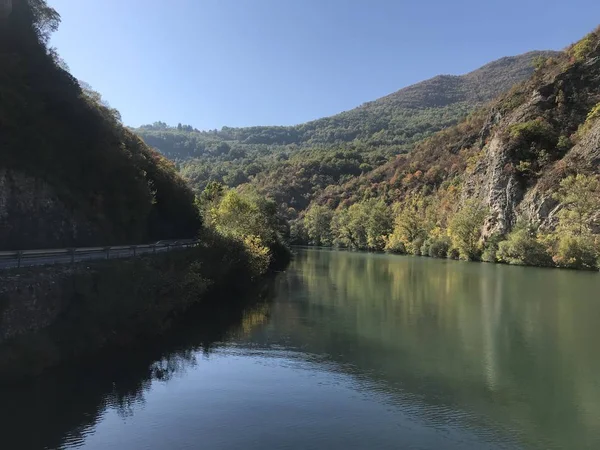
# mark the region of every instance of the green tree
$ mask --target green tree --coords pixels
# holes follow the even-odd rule
[[[315,205],[309,208],[304,217],[304,227],[308,235],[311,244],[319,246],[323,245],[328,246],[332,245],[333,242],[331,230],[331,223],[333,216],[333,211],[324,206],[319,205]]]
[[[358,248],[357,244],[354,241],[353,233],[351,228],[349,208],[345,207],[339,207],[334,213],[331,223],[331,231],[334,245],[338,247]]]
[[[480,244],[482,229],[487,214],[487,210],[477,199],[470,199],[462,206],[450,221],[449,231],[454,245],[459,251],[461,259],[471,260],[478,259],[481,251],[481,242]]]
[[[566,232],[578,236],[591,233],[592,228],[595,223],[600,207],[600,183],[596,176],[588,176],[581,174],[577,174],[579,175],[566,177],[560,184],[560,188],[554,197],[561,203],[562,208],[558,214],[559,220],[559,231]]]
[[[537,237],[536,231],[526,223],[520,221],[515,228],[508,236],[506,240],[499,243],[496,256],[499,261],[510,264],[544,266],[552,265],[552,261],[543,244]]]
[[[383,200],[371,199],[362,203],[363,213],[367,218],[366,226],[367,242],[367,248],[373,250],[383,250],[385,246],[385,238],[392,230],[392,218],[390,209]]]
[[[275,204],[252,193],[241,193],[235,190],[228,190],[218,195],[209,195],[203,196],[208,203],[202,205],[206,225],[212,230],[223,237],[242,243],[250,256],[253,272],[257,275],[264,274],[277,257],[283,256],[285,246],[281,238]],[[218,194],[219,190],[214,184],[210,189]]]
[[[426,235],[426,209],[424,201],[420,196],[409,197],[404,203],[394,205],[395,215],[393,233],[388,239],[388,249],[392,251],[401,251],[402,248],[407,252],[413,254],[420,254],[422,245]]]

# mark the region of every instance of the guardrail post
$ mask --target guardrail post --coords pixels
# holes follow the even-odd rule
[[[73,249],[69,249],[69,251],[71,258],[71,264],[74,264],[75,262],[75,250],[77,249],[71,248]]]
[[[107,247],[104,249],[106,254],[106,259],[109,260],[110,258],[110,247]]]
[[[151,246],[153,250],[153,254],[156,254],[156,246],[157,245],[153,244]]]
[[[21,268],[22,258],[23,253],[22,251],[18,251],[17,254],[17,268]]]

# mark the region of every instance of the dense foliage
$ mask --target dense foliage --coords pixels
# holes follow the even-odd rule
[[[537,62],[538,69],[532,77],[456,126],[440,132],[416,145],[415,150],[339,186],[330,186],[314,200],[300,221],[292,225],[293,237],[300,242],[405,253],[417,255],[520,264],[585,269],[600,269],[600,198],[597,138],[600,127],[600,89],[597,83],[600,34],[597,30],[559,56]],[[535,187],[537,195],[548,198],[546,208],[555,209],[542,228],[522,210],[517,224],[504,235],[485,233],[491,214],[483,198],[472,197],[472,178],[484,162],[482,158],[493,134],[503,148],[506,173],[513,174],[522,193]],[[498,118],[518,108],[522,121],[511,122],[504,128],[498,128]],[[579,141],[583,146],[570,152]]]
[[[541,231],[524,222],[520,222],[506,237],[493,236],[484,241],[482,237],[482,228],[487,215],[486,207],[473,198],[461,204],[457,201],[455,188],[441,189],[434,195],[410,195],[400,202],[388,207],[383,200],[370,199],[332,210],[324,206],[312,205],[294,230],[296,238],[314,245],[330,245],[354,249],[373,250],[385,250],[395,253],[437,257],[525,265],[550,266],[583,269],[600,269],[600,234],[595,234],[600,208],[600,182],[597,176],[576,175],[563,179],[556,195],[562,205],[557,226],[554,230]]]
[[[213,233],[231,242],[242,245],[250,259],[250,265],[251,273],[255,276],[263,275],[270,269],[280,267],[286,264],[290,255],[286,244],[282,236],[285,232],[285,223],[278,217],[276,204],[254,193],[241,193],[235,190],[225,188],[221,185],[213,182],[205,190],[199,198],[199,207],[202,213],[206,227],[204,238]]]
[[[59,26],[60,16],[42,0],[22,0],[14,2],[12,13],[0,29],[0,65],[2,72],[0,79],[0,168],[26,174],[49,184],[54,189],[59,200],[85,221],[93,224],[98,234],[92,243],[133,243],[153,239],[192,237],[198,231],[200,224],[192,192],[176,171],[174,164],[149,147],[138,137],[122,125],[119,114],[102,100],[101,96],[71,76],[54,50],[47,46],[49,34]],[[79,245],[91,243],[78,241],[75,235],[70,244]]]

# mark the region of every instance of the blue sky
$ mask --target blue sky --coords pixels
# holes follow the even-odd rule
[[[577,40],[600,23],[600,1],[594,0],[177,0],[47,0],[64,18],[61,27],[52,40],[76,77],[90,83],[113,106],[120,110],[126,124],[134,126],[161,120],[171,124],[189,123],[203,130],[225,126],[284,125],[300,123],[349,109],[435,75],[465,73],[497,58],[537,49],[560,49]]]

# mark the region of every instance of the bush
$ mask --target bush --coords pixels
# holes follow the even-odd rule
[[[386,240],[385,250],[392,253],[401,254],[407,254],[406,248],[404,244],[400,238],[395,234],[391,234]]]
[[[460,252],[456,247],[452,247],[448,250],[447,254],[447,258],[449,259],[458,260],[460,256]]]
[[[412,255],[419,256],[422,254],[421,249],[424,243],[424,239],[421,237],[419,237],[414,240],[408,244],[406,246],[406,252]]]
[[[498,249],[496,257],[499,261],[516,265],[551,266],[552,261],[543,244],[537,240],[536,235],[525,227],[518,227],[508,235],[507,240],[499,243]]]
[[[573,45],[569,50],[569,54],[578,62],[582,61],[589,56],[592,52],[597,41],[597,37],[595,33],[590,33],[582,39]]]
[[[426,239],[423,243],[420,250],[420,254],[423,256],[431,256],[429,255],[431,244],[431,239]]]
[[[482,254],[481,260],[490,263],[494,263],[498,261],[497,255],[498,251],[498,246],[502,240],[502,236],[498,234],[494,234],[487,240],[484,246],[484,250]]]
[[[560,235],[557,239],[554,249],[553,260],[558,267],[567,268],[592,270],[600,268],[599,253],[594,242],[590,237],[586,236]]]
[[[451,241],[449,237],[445,236],[440,237],[433,237],[426,240],[422,247],[422,254],[428,256],[435,258],[446,258],[451,245]]]

